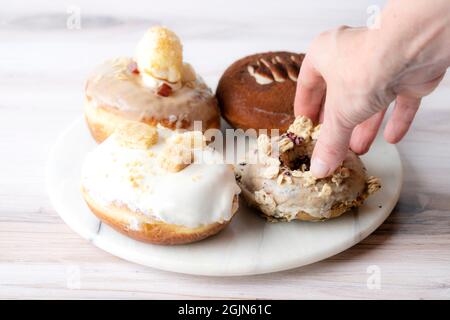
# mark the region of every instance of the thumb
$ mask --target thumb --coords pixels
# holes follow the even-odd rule
[[[311,167],[310,169],[313,176],[317,178],[323,178],[328,176],[333,173],[336,168],[341,165],[347,154],[349,147],[350,140],[354,125],[349,125],[334,109],[325,107],[325,114],[319,137],[316,143],[311,160]]]

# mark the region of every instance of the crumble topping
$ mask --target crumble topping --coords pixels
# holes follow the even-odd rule
[[[189,131],[191,132],[178,133],[172,136],[167,142],[167,144],[158,159],[160,167],[171,172],[178,172],[190,165],[194,159],[194,149],[203,149],[206,145],[206,140],[203,134],[198,131]]]
[[[287,131],[292,133],[299,137],[303,138],[305,141],[309,141],[314,128],[312,121],[308,118],[303,116],[298,116],[290,126]]]
[[[370,176],[367,181],[367,190],[369,194],[372,194],[378,191],[381,187],[380,179],[376,177],[372,176]]]
[[[140,122],[128,121],[117,128],[115,132],[116,141],[123,147],[135,149],[147,149],[158,142],[158,133],[156,128]]]
[[[236,168],[237,181],[246,192],[244,194],[249,201],[255,205],[272,221],[288,221],[296,218],[298,214],[308,215],[314,219],[325,219],[330,217],[332,209],[342,213],[347,209],[360,205],[371,194],[377,191],[380,187],[379,179],[375,177],[367,177],[361,161],[355,154],[350,151],[340,167],[329,177],[318,179],[314,177],[310,171],[310,160],[316,140],[320,132],[320,125],[314,127],[311,121],[304,117],[298,117],[283,136],[269,138],[267,135],[259,135],[256,147],[248,153],[248,162],[240,163]],[[254,155],[260,156],[256,162],[251,162]],[[275,152],[274,146],[279,148],[279,155]]]
[[[258,149],[259,153],[267,155],[270,155],[271,153],[271,143],[270,139],[267,135],[263,134],[259,136],[257,140]]]

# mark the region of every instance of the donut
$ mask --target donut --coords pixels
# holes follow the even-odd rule
[[[278,129],[283,134],[294,120],[293,107],[297,79],[304,54],[280,51],[260,53],[245,57],[235,62],[225,71],[220,80],[216,91],[216,95],[222,115],[227,122],[235,128],[260,130],[261,129]]]
[[[81,193],[90,210],[102,221],[118,231],[134,239],[155,244],[169,245],[189,243],[201,240],[217,233],[229,224],[238,207],[238,195],[240,190],[235,180],[232,166],[224,163],[219,153],[205,144],[205,139],[201,131],[191,131],[179,132],[159,125],[155,127],[140,122],[128,121],[122,123],[108,138],[87,155],[82,168]]]
[[[137,46],[135,58],[123,57],[108,60],[96,68],[88,78],[85,88],[85,102],[84,113],[89,128],[95,140],[100,143],[104,140],[123,122],[129,120],[143,122],[150,125],[160,124],[166,127],[174,129],[193,129],[197,120],[201,126],[200,130],[204,131],[210,128],[220,128],[220,114],[216,98],[200,76],[198,76],[190,64],[182,62],[182,45],[176,34],[164,27],[154,27],[148,30]]]
[[[356,154],[349,150],[343,163],[330,177],[317,179],[309,172],[310,159],[317,139],[320,133],[320,125],[314,126],[310,119],[302,116],[296,118],[285,134],[270,138],[264,134],[259,135],[257,142],[249,151],[244,162],[239,163],[235,168],[236,178],[242,191],[242,195],[250,205],[256,208],[270,221],[289,221],[294,220],[319,221],[338,217],[352,208],[360,206],[368,196],[376,192],[381,186],[378,178],[366,175],[366,170],[361,160]]]

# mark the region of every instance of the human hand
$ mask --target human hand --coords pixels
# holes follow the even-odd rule
[[[421,98],[431,92],[439,83],[444,76],[448,61],[447,57],[434,62],[426,56],[442,47],[433,45],[430,53],[424,52],[421,41],[416,41],[412,44],[398,39],[398,33],[391,29],[392,39],[388,38],[387,33],[365,28],[354,28],[342,27],[322,34],[313,41],[303,62],[298,80],[297,92],[294,107],[296,115],[304,115],[316,122],[323,122],[321,132],[312,157],[311,172],[318,178],[330,175],[342,162],[349,148],[360,155],[368,151],[378,131],[387,108],[391,102],[395,100],[395,107],[384,131],[384,138],[391,143],[396,143],[401,140],[408,130],[420,105]],[[390,22],[385,18],[385,32]]]

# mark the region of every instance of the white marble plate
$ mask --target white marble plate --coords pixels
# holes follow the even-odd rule
[[[364,206],[337,219],[319,223],[297,222],[271,224],[259,217],[241,201],[239,212],[228,227],[216,236],[193,244],[177,246],[157,246],[136,241],[118,233],[98,220],[90,211],[80,195],[79,186],[81,167],[84,157],[95,145],[83,120],[79,118],[59,138],[50,155],[46,173],[48,193],[56,210],[65,222],[75,231],[105,251],[127,260],[148,266],[171,271],[192,274],[221,276],[248,275],[265,273],[295,268],[327,258],[349,248],[369,235],[385,220],[392,210],[398,199],[402,183],[402,172],[401,161],[395,147],[384,142],[381,138],[377,139],[369,154],[362,157],[370,174],[381,178],[383,187],[377,194],[369,198]]]

